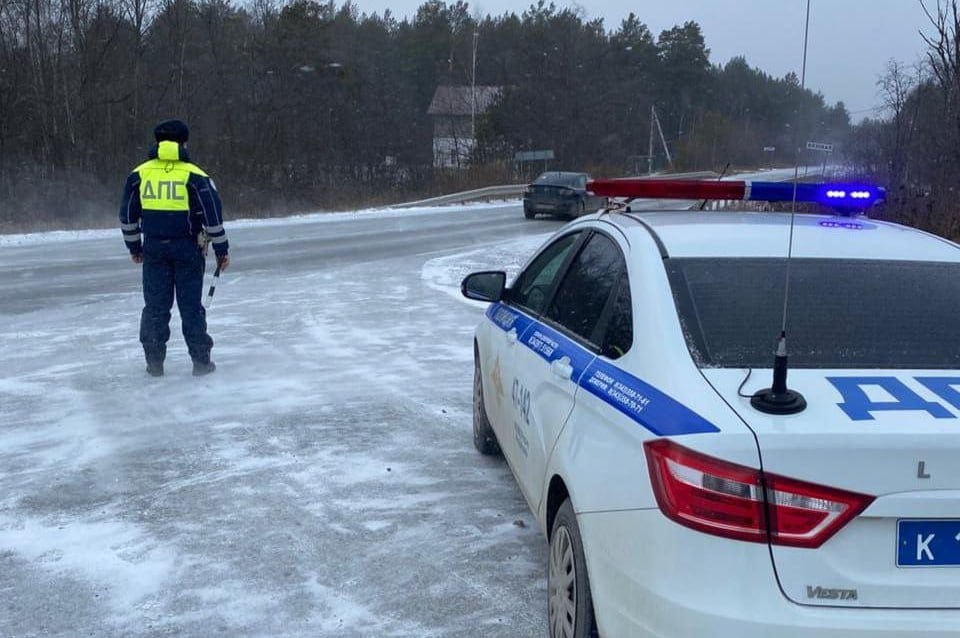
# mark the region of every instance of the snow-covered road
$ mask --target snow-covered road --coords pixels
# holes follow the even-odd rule
[[[517,264],[559,224],[555,221],[524,221],[516,203],[492,206],[317,216],[281,221],[228,223],[234,265],[221,281],[209,320],[218,372],[200,380],[193,378],[175,312],[165,378],[146,377],[136,334],[140,309],[139,268],[129,262],[118,231],[0,237],[0,632],[0,636],[537,636],[545,634],[545,544],[503,460],[478,456],[471,444],[472,331],[483,309],[458,298],[459,279],[469,270]]]

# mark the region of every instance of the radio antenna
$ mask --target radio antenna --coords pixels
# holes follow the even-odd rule
[[[802,394],[787,387],[788,359],[786,345],[786,330],[792,255],[792,245],[794,233],[799,173],[800,152],[798,134],[799,125],[794,128],[794,137],[796,158],[790,221],[781,330],[777,343],[773,371],[773,382],[771,388],[758,391],[751,397],[751,405],[759,411],[771,414],[796,414],[806,409],[806,401]],[[800,85],[801,91],[805,90],[805,75],[807,55],[810,13],[810,0],[807,0]]]

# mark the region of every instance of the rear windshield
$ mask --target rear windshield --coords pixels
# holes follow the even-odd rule
[[[557,185],[578,188],[582,188],[586,187],[587,175],[576,173],[565,173],[549,172],[541,175],[536,179],[534,183],[540,185]]]
[[[788,351],[791,367],[822,368],[960,368],[960,264],[870,260],[792,259],[787,314]],[[685,336],[693,358],[701,367],[772,367],[774,347],[782,325],[786,263],[785,259],[754,259],[683,258],[665,260]]]

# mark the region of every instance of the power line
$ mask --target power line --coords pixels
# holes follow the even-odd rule
[[[860,113],[882,111],[887,107],[881,106],[872,107],[850,111],[847,113],[851,115]]]

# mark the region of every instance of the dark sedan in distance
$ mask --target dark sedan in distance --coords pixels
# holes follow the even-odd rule
[[[586,185],[590,178],[587,173],[558,171],[547,171],[540,175],[525,189],[523,201],[525,218],[532,219],[539,213],[572,218],[578,217],[586,212],[593,212],[607,205],[607,198],[591,195],[586,189]]]

